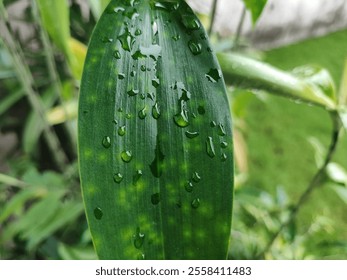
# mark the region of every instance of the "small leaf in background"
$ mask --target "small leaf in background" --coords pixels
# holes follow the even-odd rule
[[[33,110],[27,118],[23,134],[22,143],[24,152],[30,155],[34,154],[36,151],[40,137],[44,129],[44,125],[41,121],[41,116],[37,111]],[[43,105],[45,109],[49,109],[55,102],[57,98],[55,94],[53,94],[53,88],[51,87],[42,94],[41,99]]]
[[[18,101],[25,95],[25,93],[23,89],[18,89],[20,90],[14,90],[16,91],[12,92],[3,98],[0,103],[0,115],[4,114],[7,110],[8,110]]]
[[[6,204],[4,207],[1,207],[0,222],[3,223],[10,215],[17,214],[22,211],[24,210],[24,206],[26,202],[32,199],[43,197],[47,196],[47,191],[45,188],[39,187],[40,188],[36,187],[34,188],[30,188],[22,190],[11,198]]]
[[[253,25],[255,25],[257,21],[261,15],[264,8],[267,2],[267,0],[243,0],[247,9],[251,12]]]
[[[328,175],[330,179],[337,183],[339,183],[345,185],[347,188],[347,171],[340,165],[336,163],[332,162],[330,163],[329,163],[326,170]]]
[[[70,23],[69,16],[69,9],[68,5],[67,0],[60,0],[58,1],[54,0],[36,0],[42,19],[43,25],[54,42],[66,55],[70,53],[70,48],[68,44],[70,37],[70,31],[69,27]]]
[[[343,73],[340,85],[339,98],[339,105],[343,106],[347,106],[347,60],[346,58],[345,63]],[[345,127],[347,127],[346,125]]]
[[[53,108],[48,111],[47,112],[47,118],[48,122],[52,125],[60,124],[65,122],[69,120],[76,119],[77,117],[78,100],[72,100],[65,103],[64,106],[58,106]]]
[[[308,141],[312,146],[314,150],[314,153],[316,165],[319,169],[323,164],[324,162],[325,152],[326,154],[326,149],[323,145],[318,139],[313,137],[310,137],[309,136]]]
[[[335,102],[336,102],[336,91],[334,82],[330,74],[327,70],[315,65],[305,65],[303,66],[297,67],[292,70],[292,73],[296,76],[303,79],[305,81],[317,87],[328,97]]]
[[[74,76],[77,80],[81,80],[85,58],[86,57],[87,47],[82,43],[75,39],[71,37],[69,40],[69,46],[72,54],[69,61],[72,72]]]
[[[29,250],[30,250],[37,246],[42,241],[50,236],[56,231],[61,228],[63,228],[72,223],[80,216],[84,213],[84,207],[82,201],[70,201],[62,202],[58,200],[58,209],[51,218],[44,223],[41,223],[41,225],[34,228],[26,231],[24,236],[28,238],[28,243],[27,245]]]
[[[58,199],[64,194],[61,190],[60,192],[47,193],[46,196],[36,203],[33,204],[21,217],[13,222],[8,226],[6,228],[3,235],[3,238],[5,241],[14,237],[16,234],[21,233],[25,235],[28,231],[46,221],[51,218],[54,213],[58,207]]]

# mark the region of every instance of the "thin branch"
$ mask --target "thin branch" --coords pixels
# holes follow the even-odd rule
[[[246,12],[246,6],[244,6],[242,12],[238,25],[235,37],[234,44],[234,48],[238,48],[239,44],[239,42],[243,26],[245,18]]]
[[[5,21],[4,22],[3,35],[5,46],[10,54],[13,61],[14,66],[18,79],[22,86],[34,111],[36,111],[41,118],[44,128],[43,134],[51,151],[53,157],[59,169],[63,170],[68,160],[60,144],[58,137],[52,129],[46,118],[45,109],[37,92],[33,88],[34,83],[34,79],[28,66],[24,63],[25,59],[21,48],[17,44],[10,31],[10,25],[4,16]],[[2,15],[6,15],[6,11],[0,6],[0,12]]]
[[[211,36],[212,31],[215,19],[216,12],[218,3],[218,0],[214,0],[212,8],[210,23],[209,29],[208,31],[208,35]]]
[[[272,236],[270,240],[264,249],[257,257],[259,260],[264,254],[270,250],[274,242],[278,237],[283,230],[295,219],[299,211],[309,198],[313,191],[320,186],[325,176],[325,172],[326,168],[331,160],[334,153],[336,149],[337,144],[342,125],[338,113],[335,111],[329,113],[333,123],[333,128],[330,145],[323,164],[317,171],[311,180],[306,190],[300,197],[296,205],[291,209],[290,214],[287,220],[281,224],[279,228]]]
[[[44,50],[44,54],[46,59],[46,64],[48,69],[48,73],[51,83],[50,83],[56,96],[64,111],[65,116],[68,116],[67,110],[65,104],[62,99],[61,92],[62,94],[62,86],[61,81],[57,72],[57,69],[51,44],[47,33],[43,27],[41,18],[40,17],[37,5],[36,6],[36,1],[32,1],[32,12],[33,16],[39,27],[39,31]],[[75,139],[74,134],[66,122],[65,126],[71,140],[75,143]],[[76,145],[71,145],[74,147]]]

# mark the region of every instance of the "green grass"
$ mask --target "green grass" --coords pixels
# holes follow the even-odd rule
[[[313,149],[307,139],[312,136],[320,140],[325,147],[329,146],[331,127],[331,122],[328,114],[325,110],[291,102],[284,98],[272,96],[268,96],[267,102],[263,102],[258,99],[254,99],[248,109],[246,120],[248,127],[246,138],[249,150],[250,178],[247,184],[274,193],[276,186],[283,185],[294,203],[304,190],[317,169],[315,163]],[[300,65],[311,64],[319,65],[329,70],[336,84],[340,84],[344,60],[347,55],[347,29],[324,37],[312,39],[292,45],[268,51],[266,55],[265,61],[284,70],[290,70]],[[301,212],[298,217],[299,232],[306,231],[312,220],[318,215],[325,215],[333,220],[334,231],[321,236],[322,241],[326,238],[347,239],[346,220],[346,206],[336,195],[328,189],[318,189],[313,195]],[[333,160],[347,166],[347,147],[346,136],[340,142]]]

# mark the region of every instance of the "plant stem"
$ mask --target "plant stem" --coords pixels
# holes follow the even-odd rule
[[[238,25],[235,37],[234,44],[234,49],[237,49],[239,46],[240,34],[241,36],[242,28],[243,26],[246,13],[246,8],[244,5],[242,12]]]
[[[44,50],[45,57],[48,70],[49,79],[50,79],[53,90],[63,109],[65,116],[68,116],[67,110],[65,104],[62,99],[61,92],[62,94],[62,84],[56,69],[57,69],[51,45],[47,33],[43,27],[42,23],[36,3],[36,1],[32,0],[32,12],[33,16],[39,27],[39,31]],[[66,122],[65,124],[66,130],[69,135],[69,139],[73,140],[74,144],[76,143],[74,135],[71,129]],[[72,147],[76,148],[76,145],[71,145]]]
[[[211,17],[210,24],[208,32],[209,37],[211,35],[215,19],[216,11],[218,3],[218,0],[214,0],[212,6],[213,4],[212,8]]]
[[[40,116],[44,126],[44,130],[43,133],[49,147],[54,160],[60,170],[63,170],[68,160],[60,144],[59,140],[57,136],[50,126],[46,118],[45,110],[40,98],[37,92],[33,88],[34,83],[34,79],[28,66],[24,63],[25,59],[21,48],[17,44],[10,31],[10,26],[7,20],[5,20],[4,29],[2,27],[5,46],[11,55],[18,80],[20,81],[21,85],[25,92],[32,107]],[[6,15],[6,11],[0,6],[0,11],[1,15]]]
[[[338,142],[339,134],[341,130],[342,125],[338,113],[335,111],[329,113],[332,119],[333,127],[330,145],[323,164],[317,171],[311,180],[308,186],[304,192],[300,197],[298,201],[295,206],[291,209],[290,214],[287,220],[281,224],[279,228],[272,236],[270,240],[266,246],[263,250],[257,257],[258,259],[262,257],[267,252],[270,250],[274,242],[278,237],[285,227],[287,227],[296,217],[298,213],[301,208],[309,198],[314,190],[320,186],[325,175],[325,171],[327,166],[331,160],[336,148]]]

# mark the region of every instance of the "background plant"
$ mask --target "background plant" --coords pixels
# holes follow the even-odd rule
[[[279,73],[311,88],[318,88],[319,95],[331,105],[315,106],[307,105],[307,101],[317,103],[293,88],[279,91],[265,80],[259,80],[251,62],[249,70],[243,69],[238,62],[239,56],[227,56],[229,63],[223,66],[223,71],[229,85],[236,143],[237,181],[229,258],[273,258],[277,259],[330,258],[346,258],[347,252],[345,223],[346,197],[346,144],[344,131],[340,133],[335,152],[322,170],[317,190],[311,193],[291,222],[283,228],[271,246],[267,248],[274,235],[285,223],[300,197],[324,163],[333,134],[333,125],[340,122],[330,122],[330,113],[323,108],[331,106],[329,111],[337,112],[345,123],[346,87],[346,34],[344,30],[325,37],[311,40],[260,54],[264,61],[286,71]],[[94,25],[107,1],[89,1],[89,10],[82,9],[76,2],[54,1],[55,9],[48,10],[47,1],[30,1],[21,14],[7,16],[9,7],[19,1],[1,1],[0,82],[0,111],[1,139],[6,139],[7,153],[1,153],[0,200],[0,258],[86,259],[95,257],[83,212],[76,160],[75,138],[79,78],[88,41]],[[295,67],[309,63],[322,66],[331,73],[333,83],[323,70],[316,71],[319,75],[303,75],[303,67],[291,72]],[[243,44],[235,44],[239,53],[259,57],[259,52],[244,47],[242,38],[235,37]],[[211,31],[211,37],[216,49],[226,50],[216,34]],[[57,26],[50,19],[51,10],[60,19],[61,25]],[[272,95],[264,94],[264,92],[290,95],[290,100]],[[25,23],[30,32],[22,33],[18,27]],[[239,64],[241,72],[231,69]],[[320,81],[326,81],[323,86],[319,88]],[[261,64],[267,71],[269,66]]]

